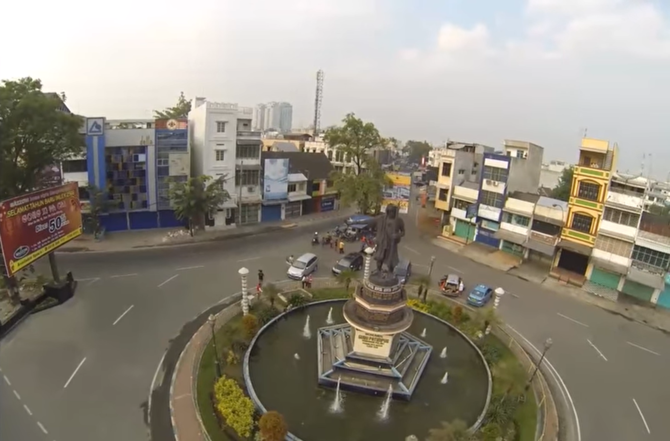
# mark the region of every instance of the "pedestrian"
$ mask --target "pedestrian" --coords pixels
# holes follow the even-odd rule
[[[464,284],[462,280],[459,283],[459,293],[462,293],[464,290]]]
[[[312,288],[313,276],[311,273],[307,278],[306,283],[308,289],[310,289]]]
[[[339,243],[339,254],[344,254],[344,251],[345,245],[343,240],[342,239]]]
[[[307,280],[306,276],[303,275],[301,279],[301,283],[302,289],[305,289],[306,287]]]
[[[262,287],[262,286],[264,279],[264,274],[261,268],[260,270],[259,268],[258,273],[258,285]]]

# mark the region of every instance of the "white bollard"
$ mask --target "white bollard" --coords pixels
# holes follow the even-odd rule
[[[243,267],[237,272],[241,275],[242,293],[241,305],[242,307],[243,315],[247,315],[249,312],[248,286],[247,282],[249,271],[247,268]]]
[[[494,292],[495,296],[493,308],[496,311],[500,303],[500,301],[502,297],[505,293],[503,289],[499,287],[500,288],[496,288]]]
[[[364,268],[364,274],[363,276],[364,280],[368,280],[370,276],[371,272],[371,263],[373,250],[370,246],[364,250],[365,259]]]

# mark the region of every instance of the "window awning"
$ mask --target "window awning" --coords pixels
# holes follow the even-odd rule
[[[313,198],[312,197],[312,196],[305,194],[299,194],[293,195],[289,194],[288,196],[288,200],[289,202],[293,202],[305,200]]]
[[[528,249],[544,254],[548,256],[554,256],[556,247],[553,245],[548,244],[537,240],[529,239],[525,245]]]
[[[639,283],[646,286],[652,287],[655,289],[664,289],[664,278],[662,275],[642,270],[634,266],[631,266],[628,271],[627,279],[630,279],[631,281]]]
[[[308,180],[306,176],[304,174],[300,173],[289,173],[288,176],[288,182],[304,182]]]
[[[595,267],[599,268],[619,274],[624,275],[628,274],[628,266],[624,265],[608,260],[592,257],[591,261]]]
[[[558,247],[580,254],[587,256],[590,256],[592,252],[592,248],[586,245],[570,241],[570,240],[561,239],[558,244]]]
[[[535,220],[558,226],[564,226],[564,224],[563,220],[551,218],[550,217],[542,216],[534,213],[533,218]]]
[[[236,169],[241,170],[259,170],[260,172],[261,168],[262,168],[260,164],[247,164],[241,163],[243,164],[238,164],[236,165]]]
[[[517,233],[507,230],[501,228],[495,232],[493,236],[497,239],[499,239],[514,243],[520,245],[524,245],[527,240],[527,236],[519,233]]]
[[[288,199],[280,199],[278,200],[264,200],[262,201],[262,205],[265,206],[280,205],[285,203],[288,202]]]

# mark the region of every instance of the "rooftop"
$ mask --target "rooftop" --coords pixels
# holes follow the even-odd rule
[[[528,202],[535,204],[538,200],[541,197],[537,194],[529,193],[526,192],[517,191],[513,192],[512,192],[508,195],[510,199],[511,198],[520,200]]]
[[[295,152],[278,151],[274,152],[261,152],[261,160],[270,159],[289,159],[289,174],[303,173],[309,180],[324,180],[329,178],[330,174],[333,170],[333,166],[324,153],[319,153]]]

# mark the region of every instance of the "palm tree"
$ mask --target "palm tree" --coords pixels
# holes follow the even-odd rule
[[[274,307],[275,302],[278,295],[280,291],[277,287],[277,286],[271,283],[268,283],[263,289],[263,295],[267,298],[270,303],[271,306]]]
[[[419,275],[412,281],[416,284],[418,284],[418,296],[420,299],[423,293],[424,301],[427,296],[428,290],[432,282],[430,276],[426,275]]]
[[[476,437],[469,433],[466,423],[460,420],[456,420],[450,423],[444,422],[441,423],[441,427],[436,429],[430,429],[427,441],[476,441]]]
[[[336,277],[337,282],[343,286],[348,296],[349,290],[352,282],[356,277],[356,272],[350,269],[343,269]]]
[[[230,197],[223,185],[226,180],[225,175],[214,180],[211,176],[204,175],[200,176],[192,177],[185,182],[172,182],[170,189],[170,201],[173,206],[176,218],[180,220],[187,220],[190,236],[194,236],[194,228],[196,225],[204,225],[204,219],[206,215],[213,212]]]

